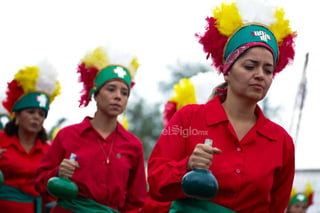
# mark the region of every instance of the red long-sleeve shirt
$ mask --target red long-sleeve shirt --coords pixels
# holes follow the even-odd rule
[[[46,184],[50,177],[57,176],[58,172],[58,168],[62,160],[69,157],[71,153],[75,153],[80,167],[76,169],[74,175],[70,179],[76,183],[79,189],[79,195],[93,200],[99,203],[120,211],[124,212],[138,208],[142,206],[146,198],[146,179],[144,165],[144,157],[142,144],[140,140],[132,134],[126,130],[118,123],[116,130],[105,139],[93,128],[90,122],[91,118],[87,117],[81,123],[72,125],[61,129],[58,133],[53,141],[51,146],[39,167],[36,182],[37,189],[42,193],[47,193]],[[56,212],[70,212],[70,211],[55,207]],[[109,164],[106,163],[108,155],[110,158]]]
[[[222,150],[222,154],[214,155],[210,169],[217,179],[219,184],[219,191],[216,197],[210,201],[231,209],[239,213],[255,212],[272,213],[283,213],[288,203],[295,170],[294,161],[294,145],[292,139],[285,130],[265,117],[260,108],[256,107],[257,122],[243,139],[239,141],[217,96],[206,104],[200,105],[189,105],[176,112],[169,124],[163,131],[149,158],[148,167],[148,179],[150,187],[150,193],[153,198],[160,201],[171,201],[186,197],[181,190],[181,179],[187,171],[187,161],[197,143],[203,143],[206,138],[213,139],[213,146]]]
[[[39,163],[45,154],[49,147],[49,143],[43,143],[38,139],[33,147],[28,154],[20,143],[17,136],[9,137],[4,131],[0,131],[0,148],[7,149],[0,158],[0,169],[4,176],[4,184],[10,186],[20,189],[20,190],[33,196],[41,196],[35,189],[36,170]],[[35,211],[34,203],[28,203],[5,200],[0,200],[0,212],[15,212],[34,213]],[[44,203],[53,199],[48,196],[43,197]]]

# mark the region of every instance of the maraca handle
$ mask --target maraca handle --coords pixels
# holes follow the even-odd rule
[[[74,153],[71,153],[69,159],[70,160],[75,161],[77,157],[78,156]]]
[[[210,146],[212,146],[213,142],[213,140],[211,139],[206,138],[204,144]]]

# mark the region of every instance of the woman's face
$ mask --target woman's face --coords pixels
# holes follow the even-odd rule
[[[122,81],[113,80],[115,81],[110,81],[104,84],[99,90],[95,98],[97,105],[98,111],[101,111],[102,113],[107,115],[111,117],[115,117],[122,113],[125,110],[129,96],[129,90],[126,84]]]
[[[46,114],[45,110],[38,108],[26,108],[28,109],[24,109],[17,113],[16,114],[16,120],[19,126],[19,129],[21,129],[26,132],[35,133],[37,133],[41,131],[43,127],[44,120],[46,119]]]
[[[306,213],[307,208],[307,204],[304,202],[297,202],[293,204],[288,208],[288,212],[291,213]]]
[[[272,53],[267,49],[263,47],[252,47],[246,51],[243,55],[239,57],[233,65],[228,73],[224,77],[228,84],[228,96],[231,91],[231,95],[240,98],[245,99],[249,99],[255,102],[257,102],[263,99],[267,93],[271,85],[273,78],[274,65],[274,61]]]

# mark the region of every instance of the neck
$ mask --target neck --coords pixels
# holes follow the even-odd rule
[[[227,96],[226,100],[224,101],[222,105],[228,117],[231,118],[239,120],[255,120],[255,113],[256,103],[254,102],[243,101],[238,99],[230,98]]]
[[[95,129],[105,138],[116,129],[117,125],[117,117],[108,118],[102,117],[95,115],[93,119],[92,118],[91,123],[94,129]]]
[[[37,135],[39,133],[33,133],[27,132],[19,128],[18,131],[18,137],[20,144],[24,147],[27,152],[29,152],[35,144],[36,143]]]

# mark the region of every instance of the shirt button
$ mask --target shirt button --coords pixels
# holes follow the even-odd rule
[[[236,151],[241,152],[242,151],[240,147],[238,147],[237,146]]]
[[[238,175],[239,173],[240,175],[241,171],[240,169],[236,169],[235,171]]]

